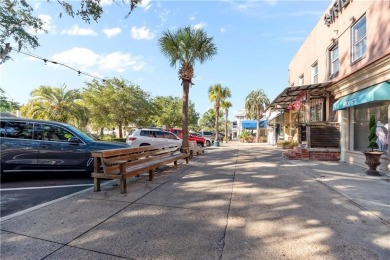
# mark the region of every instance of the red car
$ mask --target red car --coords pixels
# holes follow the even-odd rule
[[[189,141],[196,141],[197,145],[202,147],[206,146],[206,140],[205,138],[194,135],[193,136],[190,132],[189,135]],[[177,135],[178,137],[182,139],[182,129],[172,128],[168,129],[168,131]]]

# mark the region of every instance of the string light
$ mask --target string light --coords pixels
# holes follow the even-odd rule
[[[15,50],[18,52],[25,55],[44,61],[44,65],[47,65],[47,62],[49,62],[56,65],[60,65],[72,70],[78,73],[78,77],[79,76],[82,74],[87,76],[101,81],[105,84],[106,80],[102,78],[98,77],[86,72],[84,72],[62,63],[47,59],[33,54],[24,52],[23,51]]]

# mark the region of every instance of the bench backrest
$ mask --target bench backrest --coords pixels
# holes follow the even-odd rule
[[[142,146],[142,147],[114,149],[110,150],[94,151],[92,152],[92,156],[94,159],[94,172],[101,172],[101,169],[106,174],[118,173],[120,168],[120,164],[125,164],[125,166],[129,166],[143,163],[146,161],[150,161],[152,158],[169,156],[179,151],[180,147],[176,146],[163,147],[155,146]]]

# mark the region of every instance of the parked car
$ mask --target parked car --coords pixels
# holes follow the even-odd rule
[[[147,146],[151,145],[152,146],[163,146],[178,145],[180,148],[182,145],[182,141],[179,137],[172,133],[158,129],[135,129],[130,132],[128,136],[126,141],[127,145],[132,147]]]
[[[0,152],[1,162],[1,173],[24,172],[83,172],[90,173],[93,169],[93,160],[91,157],[91,151],[124,148],[128,147],[126,144],[117,142],[105,142],[95,140],[87,134],[68,124],[51,121],[38,120],[11,117],[7,118],[1,118],[0,142],[1,146]]]
[[[190,135],[191,133],[191,136],[203,137],[206,141],[206,146],[211,146],[213,142],[213,140],[209,139],[211,138],[201,136],[199,133],[192,133],[191,131]]]
[[[213,143],[215,139],[215,133],[210,131],[201,131],[199,132],[198,132],[201,136],[206,138],[206,137],[212,140]]]
[[[206,139],[202,137],[196,136],[190,133],[189,134],[189,141],[194,141],[198,144],[197,145],[202,147],[206,146]],[[183,133],[182,129],[174,128],[170,128],[169,131],[175,134],[180,138],[182,139],[182,133]]]

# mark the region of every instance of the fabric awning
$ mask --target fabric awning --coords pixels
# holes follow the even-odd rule
[[[378,84],[362,90],[356,92],[341,98],[333,104],[333,111],[341,110],[358,105],[367,103],[375,101],[390,101],[390,82],[383,82]]]
[[[242,128],[245,129],[257,129],[257,122],[259,121],[255,120],[243,120],[242,123]],[[260,123],[260,128],[266,128],[267,126],[267,122],[269,121],[265,120],[260,120],[259,125]]]
[[[275,111],[271,112],[271,113],[267,120],[270,122],[271,121],[284,113],[284,110],[279,110]]]

